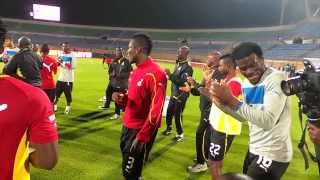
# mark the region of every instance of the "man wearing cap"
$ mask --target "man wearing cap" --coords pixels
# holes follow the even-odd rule
[[[6,65],[3,70],[3,73],[17,78],[26,82],[31,85],[36,87],[40,87],[41,85],[41,78],[40,71],[42,68],[42,63],[40,57],[33,52],[32,50],[32,46],[31,39],[27,37],[23,36],[18,39],[18,46],[20,50],[17,54],[12,57],[11,61],[9,61]]]

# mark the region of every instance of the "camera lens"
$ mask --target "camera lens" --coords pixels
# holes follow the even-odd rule
[[[303,85],[305,84],[303,80],[300,76],[295,76],[297,77],[294,77],[288,80],[284,81],[281,82],[281,88],[285,95],[289,96],[292,95],[296,94],[303,91],[305,86]]]

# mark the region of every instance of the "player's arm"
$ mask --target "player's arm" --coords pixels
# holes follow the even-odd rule
[[[126,106],[128,100],[128,96],[127,91],[125,92],[113,92],[112,95],[112,100],[116,103],[121,105]]]
[[[58,67],[59,65],[58,61],[54,58],[51,59],[53,59],[53,63],[52,70],[54,74],[57,74]]]
[[[174,74],[170,74],[169,77],[170,80],[175,84],[179,86],[184,86],[184,84],[187,80],[187,78],[193,75],[193,70],[191,66],[188,66],[182,73],[182,75],[180,76]]]
[[[52,110],[52,106],[47,96],[43,92],[39,90],[38,92],[34,92],[30,100],[30,104],[29,106],[30,110],[29,115],[30,119],[28,131],[29,149],[30,150],[29,161],[34,167],[44,169],[50,169],[54,168],[57,163],[58,159],[58,136],[56,126],[56,121],[55,116]]]
[[[45,169],[49,170],[54,168],[57,163],[58,159],[58,145],[57,141],[54,142],[42,144],[30,144],[30,149],[35,152],[32,152],[29,156],[29,160],[34,167],[38,168]]]
[[[192,85],[191,91],[190,91],[192,95],[196,96],[200,96],[201,94],[200,89],[204,87],[205,85],[205,81],[203,78],[203,82],[202,80],[201,84],[195,82],[194,85]]]
[[[150,73],[146,74],[148,78],[148,88],[150,89],[151,93],[151,103],[150,108],[147,119],[144,124],[144,125],[137,135],[137,140],[142,141],[140,142],[148,143],[153,134],[159,126],[161,121],[161,117],[164,103],[166,95],[166,77],[163,75],[160,80],[157,80],[154,74]]]

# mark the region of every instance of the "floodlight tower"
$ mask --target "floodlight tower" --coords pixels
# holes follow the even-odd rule
[[[283,25],[284,21],[284,17],[287,5],[288,5],[289,0],[282,0],[281,9],[280,24],[281,25]]]
[[[306,19],[310,19],[311,17],[310,7],[309,4],[309,0],[305,0],[304,3],[305,1],[305,15]]]
[[[320,15],[320,1],[318,0],[308,0],[308,2],[307,2],[309,6],[310,16],[315,17],[319,17]]]

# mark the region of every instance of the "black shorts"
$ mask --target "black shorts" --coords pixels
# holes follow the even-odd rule
[[[139,153],[131,152],[130,150],[132,143],[135,139],[137,134],[139,131],[136,129],[131,129],[124,127],[123,126],[120,142],[120,146],[122,154],[122,169],[123,175],[126,179],[127,180],[138,180],[141,175],[144,162],[148,157],[149,153],[151,149],[157,133],[157,131],[155,132],[151,138],[149,143],[147,143],[145,147],[141,153]]]
[[[228,135],[224,133],[219,132],[213,129],[211,125],[210,127],[211,134],[210,136],[209,155],[209,159],[213,161],[219,161],[223,160],[226,153],[229,149],[232,143],[235,136],[236,135]]]
[[[249,152],[247,152],[246,159],[245,157],[243,168],[243,173],[246,174],[254,179],[261,180],[280,180],[283,175],[286,171],[289,165],[289,162],[286,163],[282,162],[275,161],[264,157],[260,155],[256,155]]]

